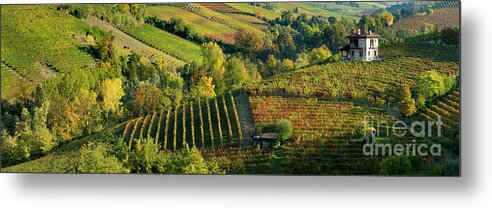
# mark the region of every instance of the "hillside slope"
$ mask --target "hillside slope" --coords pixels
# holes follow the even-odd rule
[[[15,70],[20,76],[14,76],[8,77],[16,80],[14,82],[22,83],[22,77],[32,81],[24,90],[30,91],[36,84],[55,75],[60,72],[67,72],[74,69],[89,67],[93,66],[94,60],[89,53],[84,51],[85,39],[85,34],[89,27],[86,23],[68,14],[53,9],[48,6],[17,5],[15,6],[1,6],[1,35],[2,43],[1,47],[2,57],[2,63]],[[2,88],[2,94],[6,98],[10,98],[14,95],[19,92],[18,87],[9,85],[9,88]],[[2,76],[2,82],[9,82],[13,80],[6,81]]]

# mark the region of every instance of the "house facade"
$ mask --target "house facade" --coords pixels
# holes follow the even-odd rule
[[[380,56],[378,48],[379,48],[379,39],[381,36],[370,31],[362,31],[359,29],[354,31],[347,37],[349,40],[349,45],[344,46],[340,51],[342,60],[349,61],[369,61],[380,60]]]

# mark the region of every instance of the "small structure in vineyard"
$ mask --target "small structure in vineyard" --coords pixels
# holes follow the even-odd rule
[[[349,38],[350,44],[347,45],[340,49],[340,53],[343,61],[369,61],[380,60],[379,51],[378,52],[379,41],[380,35],[376,34],[371,31],[366,31],[358,29],[357,30],[353,29],[355,30],[346,38]]]
[[[280,139],[280,134],[276,133],[272,133],[268,132],[269,133],[264,133],[260,135],[257,135],[252,137],[253,141],[253,146],[259,145],[263,147],[263,148],[267,148],[271,146],[272,144],[276,144]]]

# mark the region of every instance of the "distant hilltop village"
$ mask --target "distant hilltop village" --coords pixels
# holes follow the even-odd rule
[[[378,52],[379,41],[380,35],[376,34],[371,31],[366,31],[359,29],[354,29],[351,34],[346,37],[350,39],[350,44],[347,45],[340,49],[342,60],[349,61],[369,61],[380,60],[379,51]]]

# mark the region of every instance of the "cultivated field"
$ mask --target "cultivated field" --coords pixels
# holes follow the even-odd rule
[[[2,62],[11,68],[16,70],[20,76],[12,76],[13,80],[6,81],[2,76],[2,82],[23,82],[21,76],[33,81],[28,86],[28,91],[33,88],[35,84],[53,76],[59,72],[67,72],[73,69],[83,68],[92,66],[95,62],[91,55],[84,51],[84,43],[85,31],[90,27],[82,21],[68,14],[53,10],[46,6],[36,6],[27,5],[23,6],[2,6],[1,10],[2,16],[1,31],[2,44],[1,48],[2,54]],[[10,88],[4,88],[3,95],[11,95]]]
[[[249,99],[252,110],[252,114],[256,125],[274,122],[282,119],[286,119],[292,122],[294,129],[293,137],[307,139],[322,139],[335,140],[340,139],[346,142],[358,137],[357,129],[363,126],[364,121],[370,122],[374,120],[381,121],[391,121],[395,119],[383,111],[373,108],[363,107],[357,106],[350,102],[337,102],[321,100],[316,98],[287,98],[272,96],[251,96]]]
[[[167,64],[173,68],[182,67],[185,63],[185,62],[157,49],[137,40],[116,28],[110,24],[105,21],[95,18],[88,18],[86,22],[92,26],[96,26],[109,33],[110,31],[115,37],[114,43],[122,47],[127,47],[132,50],[144,56],[153,61],[158,60],[163,60]]]
[[[156,48],[177,58],[184,61],[188,62],[192,62],[201,63],[202,58],[200,46],[192,42],[167,32],[154,27],[146,24],[142,26],[121,26],[120,29],[132,37],[152,47]]]
[[[186,146],[193,147],[217,147],[235,144],[238,145],[242,138],[241,126],[234,99],[232,94],[226,94],[210,100],[203,100],[195,102],[186,103],[168,110],[154,113],[154,114],[132,120],[127,123],[123,132],[122,136],[130,147],[135,139],[142,138],[155,138],[164,149],[175,150]]]
[[[174,17],[176,18],[180,18],[187,24],[193,27],[194,30],[205,37],[208,37],[228,43],[233,43],[234,39],[233,35],[235,32],[235,30],[222,24],[208,19],[178,7],[170,6],[153,6],[148,8],[149,14],[155,16],[160,19],[165,20],[169,20]]]

